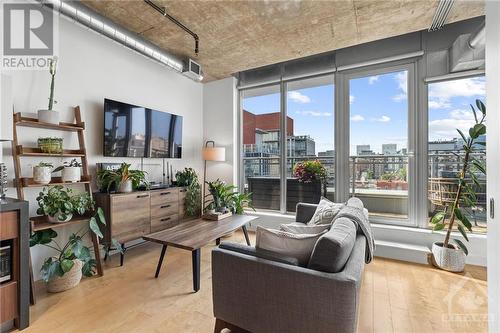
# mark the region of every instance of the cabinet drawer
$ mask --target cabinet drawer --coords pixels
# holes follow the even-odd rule
[[[19,229],[18,216],[18,211],[10,211],[6,212],[0,213],[0,239],[3,240],[11,239],[19,237],[19,232],[18,227]]]
[[[156,218],[151,219],[151,232],[155,232],[170,228],[176,226],[178,223],[178,216],[177,214],[169,216]]]
[[[112,237],[122,242],[134,239],[140,238],[141,236],[150,232],[150,197],[149,193],[132,193],[134,194],[115,196],[111,198],[111,218],[113,222],[112,229]]]
[[[153,206],[160,205],[165,203],[174,202],[178,202],[179,198],[179,196],[178,189],[174,188],[168,188],[170,189],[165,189],[161,190],[151,191],[151,205]]]
[[[18,297],[17,282],[13,281],[0,286],[0,322],[3,323],[6,321],[14,319],[18,316]]]
[[[166,203],[158,205],[152,206],[151,207],[151,216],[152,218],[168,216],[178,213],[179,209],[177,202],[173,203]]]

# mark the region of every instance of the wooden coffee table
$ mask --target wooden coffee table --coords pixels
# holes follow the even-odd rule
[[[258,217],[253,216],[244,215],[234,215],[219,221],[211,221],[200,219],[193,220],[182,223],[169,229],[143,236],[144,240],[162,244],[162,248],[155,275],[156,279],[159,275],[161,267],[168,245],[187,250],[192,252],[193,282],[193,288],[196,293],[200,288],[200,262],[201,248],[211,242],[216,241],[217,245],[220,243],[220,238],[240,228],[243,230],[247,244],[250,245],[246,224]]]

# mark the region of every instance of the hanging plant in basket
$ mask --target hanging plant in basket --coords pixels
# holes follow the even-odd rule
[[[468,255],[468,250],[463,241],[457,238],[451,238],[451,234],[455,227],[466,241],[469,241],[467,233],[472,231],[472,225],[467,216],[467,211],[477,204],[477,195],[475,189],[481,186],[478,179],[478,175],[482,174],[486,175],[486,171],[484,163],[473,156],[473,152],[479,146],[484,146],[484,141],[479,141],[480,136],[486,134],[486,126],[485,122],[486,114],[486,108],[482,101],[476,99],[476,104],[477,110],[471,105],[472,112],[475,120],[474,125],[469,130],[467,135],[463,133],[460,129],[457,129],[464,143],[463,150],[465,154],[461,162],[461,167],[458,176],[457,185],[452,203],[446,205],[442,211],[438,212],[431,218],[430,222],[433,226],[434,231],[442,230],[446,228],[446,234],[443,242],[435,242],[432,247],[432,263],[436,266],[442,269],[454,272],[460,272],[464,270],[465,264],[465,256]]]

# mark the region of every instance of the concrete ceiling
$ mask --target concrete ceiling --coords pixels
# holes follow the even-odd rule
[[[183,57],[191,57],[201,64],[205,75],[204,82],[227,77],[236,72],[320,53],[375,40],[426,29],[430,26],[438,1],[432,0],[353,0],[319,1],[178,1],[155,0],[156,4],[166,7],[168,13],[186,25],[200,37],[200,52],[197,58],[194,54],[194,42],[193,38],[141,0],[83,0],[82,3],[117,23],[173,54]],[[484,1],[456,0],[448,19],[447,23],[455,22],[484,14]]]

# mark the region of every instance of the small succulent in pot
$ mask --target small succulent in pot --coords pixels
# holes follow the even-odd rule
[[[35,183],[42,184],[49,184],[51,181],[51,176],[53,165],[52,163],[41,162],[34,166],[33,167],[33,180]]]
[[[65,162],[60,166],[53,170],[53,172],[63,171],[62,172],[62,181],[65,182],[79,182],[81,179],[81,171],[82,163],[78,162],[77,159],[73,159],[69,162]]]
[[[38,147],[42,153],[55,154],[61,154],[63,151],[63,138],[51,137],[44,137],[38,139],[37,142]]]

